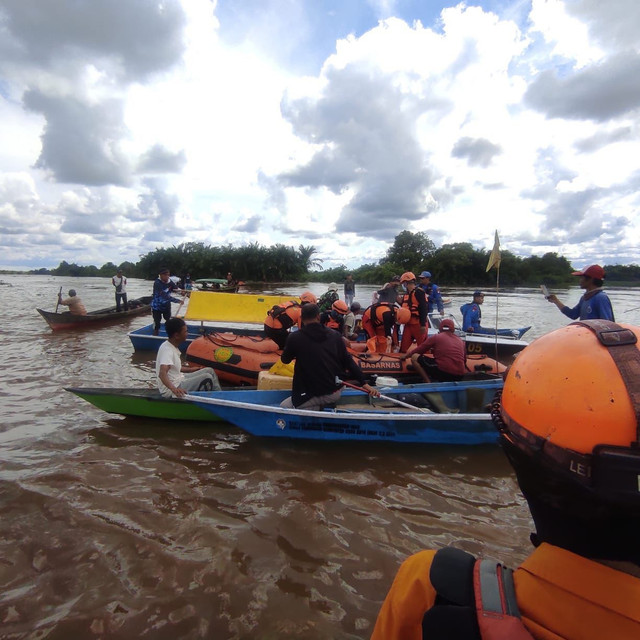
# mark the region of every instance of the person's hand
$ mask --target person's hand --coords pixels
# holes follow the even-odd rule
[[[179,398],[181,398],[187,395],[187,391],[179,387],[176,387],[173,391],[174,395]]]
[[[378,389],[367,384],[364,384],[362,388],[367,391],[368,394],[373,397],[380,397],[380,392]]]
[[[556,304],[558,303],[558,299],[556,295],[554,294],[552,294],[548,296],[547,295],[546,300],[552,303]]]
[[[469,327],[466,331],[468,333],[473,333],[474,331],[473,327]]]
[[[440,311],[440,315],[443,316],[445,315],[444,309]]]

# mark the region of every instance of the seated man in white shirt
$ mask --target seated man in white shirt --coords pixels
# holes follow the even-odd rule
[[[159,347],[156,363],[156,372],[158,389],[163,397],[182,397],[190,391],[203,390],[221,390],[215,371],[208,367],[187,366],[182,364],[179,345],[187,339],[187,326],[182,318],[170,318],[165,324],[168,339]]]

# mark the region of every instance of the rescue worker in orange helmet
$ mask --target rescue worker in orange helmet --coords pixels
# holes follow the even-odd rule
[[[274,305],[267,313],[264,323],[263,329],[266,337],[271,339],[277,344],[279,349],[284,349],[289,330],[293,326],[299,323],[301,311],[300,305],[295,301],[287,301],[278,305]]]
[[[403,297],[402,306],[408,308],[411,313],[411,318],[405,326],[402,337],[400,348],[400,352],[407,352],[414,340],[418,345],[428,336],[427,323],[428,303],[424,290],[416,285],[416,276],[411,272],[406,272],[402,274],[400,281],[406,292]]]
[[[397,346],[397,333],[395,330],[396,323],[405,324],[411,317],[410,311],[404,307],[399,308],[388,303],[377,303],[367,308],[364,313],[362,319],[362,325],[370,339],[375,339],[375,341],[367,344],[374,344],[376,348],[371,350],[380,353],[390,352],[392,346]]]
[[[341,300],[337,300],[332,303],[331,308],[328,312],[321,313],[321,324],[337,331],[343,336],[344,319],[349,311],[347,304]]]
[[[519,354],[506,377],[501,398],[494,403],[493,415],[501,442],[531,512],[536,531],[530,536],[536,550],[512,573],[497,562],[478,561],[456,548],[419,552],[402,563],[378,616],[371,640],[420,640],[424,638],[498,638],[547,640],[630,640],[640,638],[640,422],[640,327],[596,319],[575,322],[535,340]]]

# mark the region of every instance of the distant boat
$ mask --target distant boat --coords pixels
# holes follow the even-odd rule
[[[129,309],[126,311],[117,311],[115,306],[89,312],[85,315],[76,315],[68,311],[59,313],[47,311],[38,308],[37,311],[45,320],[53,330],[90,327],[110,323],[122,322],[133,317],[149,313],[151,309],[150,305],[152,296],[145,296],[140,298],[129,300],[128,305]]]
[[[227,279],[207,278],[194,280],[195,284],[199,285],[201,290],[204,291],[225,292],[229,293],[238,291],[239,287],[245,283],[238,281],[231,281],[230,283]]]
[[[345,389],[336,407],[321,411],[282,408],[279,403],[291,393],[287,391],[235,391],[195,392],[184,397],[199,407],[255,436],[312,440],[347,440],[393,442],[409,444],[441,444],[474,445],[497,442],[497,431],[487,410],[496,392],[502,388],[502,379],[479,381],[407,385],[382,389],[384,398],[371,400],[367,394]],[[417,408],[405,406],[415,403]]]

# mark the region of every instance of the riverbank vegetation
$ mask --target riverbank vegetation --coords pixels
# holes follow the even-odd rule
[[[142,256],[138,262],[108,263],[101,266],[82,266],[64,261],[54,269],[41,269],[30,272],[63,276],[84,276],[111,277],[119,267],[130,277],[155,279],[160,267],[167,266],[174,275],[182,276],[189,273],[193,279],[223,277],[230,271],[237,280],[249,282],[297,282],[301,281],[342,282],[348,273],[352,274],[355,281],[364,284],[381,284],[406,271],[412,271],[417,275],[424,270],[431,272],[434,281],[445,286],[487,287],[495,284],[495,271],[485,272],[490,252],[483,249],[476,249],[469,243],[454,243],[436,247],[425,233],[403,231],[396,236],[393,244],[379,261],[350,269],[343,265],[324,270],[315,247],[302,245],[297,248],[280,244],[267,247],[254,243],[243,246],[211,246],[200,243],[184,243],[167,248],[160,248]],[[574,270],[569,261],[556,253],[547,253],[542,256],[519,257],[504,249],[501,253],[500,286],[537,286],[541,283],[553,286],[576,284],[570,273]],[[628,286],[640,284],[640,266],[634,265],[604,265],[608,283]]]

